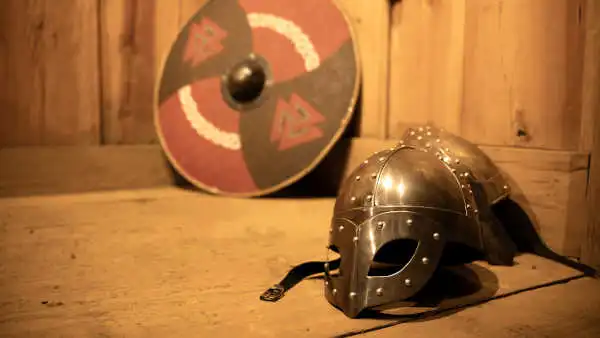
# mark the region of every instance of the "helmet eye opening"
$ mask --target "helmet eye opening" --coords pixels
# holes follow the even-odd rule
[[[377,277],[391,276],[396,274],[403,270],[409,263],[415,255],[419,242],[414,239],[397,239],[386,243],[375,254],[368,272],[368,276]]]

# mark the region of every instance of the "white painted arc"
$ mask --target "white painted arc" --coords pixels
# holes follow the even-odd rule
[[[249,24],[253,28],[267,28],[283,36],[291,42],[297,52],[304,59],[304,66],[307,72],[314,70],[320,66],[320,58],[316,50],[314,45],[308,35],[297,25],[291,21],[271,14],[263,13],[249,13],[247,16]]]
[[[236,133],[223,131],[209,121],[205,119],[203,115],[199,112],[197,104],[192,95],[190,85],[187,85],[178,90],[178,98],[183,112],[187,120],[198,135],[211,142],[214,144],[230,150],[241,150],[241,145],[240,136]]]

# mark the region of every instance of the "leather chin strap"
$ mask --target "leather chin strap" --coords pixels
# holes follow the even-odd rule
[[[339,258],[329,262],[321,261],[312,261],[303,263],[293,267],[280,282],[274,285],[267,290],[260,296],[260,300],[264,301],[275,302],[281,299],[287,291],[304,279],[312,275],[325,272],[325,264],[329,263],[330,270],[334,270],[339,268],[341,259]]]

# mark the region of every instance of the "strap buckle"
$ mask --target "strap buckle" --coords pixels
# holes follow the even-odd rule
[[[260,300],[264,301],[275,302],[282,298],[283,297],[285,292],[285,288],[280,284],[275,284],[267,290],[260,296]]]

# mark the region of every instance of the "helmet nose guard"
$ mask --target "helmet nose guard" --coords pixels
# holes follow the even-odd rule
[[[401,211],[391,211],[376,215],[358,226],[348,220],[340,219],[335,221],[330,237],[330,246],[340,249],[341,263],[338,275],[333,274],[326,265],[325,274],[325,298],[351,318],[357,317],[363,310],[411,297],[423,287],[432,275],[441,257],[446,237],[443,226],[420,214]],[[410,239],[416,243],[416,248],[410,248],[406,262],[401,261],[403,255],[398,252],[392,258],[385,246],[390,245],[398,249],[398,245],[394,246],[394,241]],[[383,257],[377,257],[379,253],[384,253]]]

